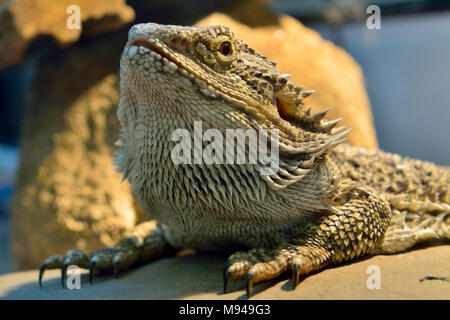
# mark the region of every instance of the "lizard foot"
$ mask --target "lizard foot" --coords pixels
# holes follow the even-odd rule
[[[246,279],[246,284],[247,298],[251,297],[253,285],[259,282],[272,279],[291,270],[292,274],[293,288],[297,286],[300,274],[307,274],[323,267],[327,264],[330,256],[326,250],[318,246],[310,245],[298,245],[286,244],[273,249],[257,248],[244,252],[245,251],[238,252],[230,256],[224,268],[224,293],[226,293],[231,280]]]
[[[369,189],[359,188],[351,188],[346,185],[333,194],[340,194],[340,201],[334,201],[335,207],[327,213],[322,213],[302,227],[301,231],[292,238],[274,248],[255,248],[246,252],[238,252],[229,257],[224,270],[224,293],[227,289],[231,279],[247,279],[247,296],[250,297],[254,283],[274,278],[291,270],[293,287],[295,288],[299,281],[300,275],[305,275],[321,269],[331,263],[335,264],[359,257],[380,244],[383,235],[389,224],[391,210],[387,202]]]
[[[71,265],[76,265],[82,268],[89,269],[89,280],[92,284],[93,276],[96,272],[107,273],[112,273],[116,276],[122,271],[128,270],[137,264],[146,263],[171,254],[176,251],[167,244],[158,225],[154,222],[146,222],[137,226],[125,235],[125,239],[114,247],[100,249],[91,253],[86,253],[77,249],[70,250],[64,255],[55,255],[47,258],[40,268],[39,277],[39,284],[42,288],[42,280],[45,270],[50,269],[61,269],[61,283],[64,289],[67,269]]]

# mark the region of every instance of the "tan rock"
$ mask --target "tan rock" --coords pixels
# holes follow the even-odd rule
[[[361,69],[351,56],[342,49],[329,42],[322,39],[318,33],[302,25],[299,21],[287,16],[281,16],[279,20],[279,26],[252,28],[241,24],[223,14],[213,14],[200,21],[195,25],[210,25],[221,24],[229,26],[238,38],[242,39],[252,48],[277,63],[277,67],[281,72],[291,74],[291,79],[298,85],[302,85],[317,92],[306,99],[306,106],[311,106],[313,111],[318,112],[328,107],[332,107],[327,117],[331,119],[343,117],[342,123],[354,130],[348,135],[350,143],[371,149],[378,148],[369,101],[364,85],[364,81]]]
[[[135,15],[133,9],[125,4],[125,0],[101,0],[97,1],[85,0],[79,0],[75,2],[71,0],[12,0],[0,5],[0,41],[0,68],[19,61],[23,56],[28,45],[39,36],[51,36],[60,47],[66,47],[79,39],[81,32],[88,36],[93,36],[120,28],[133,20]],[[81,29],[69,29],[66,22],[72,13],[67,13],[67,8],[75,3],[80,9],[80,19],[83,24]]]
[[[118,123],[116,117],[116,110],[119,99],[117,66],[126,32],[119,35],[103,39],[90,45],[52,56],[38,68],[36,81],[32,87],[30,102],[25,111],[21,145],[21,160],[16,190],[12,203],[12,252],[17,268],[21,269],[39,266],[47,256],[65,252],[75,247],[87,250],[113,245],[125,230],[135,225],[136,217],[129,184],[121,181],[121,174],[117,173],[112,163],[115,151],[114,142],[118,136]]]

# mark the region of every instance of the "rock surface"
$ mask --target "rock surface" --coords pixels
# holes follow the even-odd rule
[[[86,36],[95,36],[113,30],[117,30],[133,20],[135,15],[133,9],[125,4],[125,0],[100,0],[96,1],[86,0],[79,0],[75,2],[71,0],[13,0],[0,4],[0,49],[0,68],[21,60],[29,44],[39,36],[51,36],[60,47],[66,47],[79,39],[82,30]],[[72,12],[67,13],[67,8],[75,3],[80,9],[80,19],[83,24],[82,29],[69,29],[66,23]]]
[[[93,285],[89,284],[86,273],[82,275],[80,290],[61,289],[60,270],[50,270],[45,275],[42,290],[38,285],[38,271],[31,271],[8,274],[0,277],[0,299],[172,299],[245,299],[244,281],[235,281],[230,284],[229,293],[222,295],[222,270],[226,257],[209,254],[196,254],[187,256],[163,259],[146,265],[122,275],[117,279],[107,276],[95,279]],[[255,285],[253,299],[296,299],[300,300],[313,299],[450,299],[450,281],[428,280],[420,282],[425,276],[450,276],[450,246],[438,246],[390,256],[375,256],[349,264],[327,269],[304,279],[294,291],[288,276]],[[366,283],[371,275],[367,273],[368,267],[374,265],[380,267],[380,289],[369,290]]]
[[[136,216],[129,184],[121,181],[122,175],[116,172],[112,161],[115,151],[114,142],[118,136],[118,122],[116,116],[116,109],[119,99],[119,79],[117,71],[125,33],[107,37],[79,46],[74,46],[71,50],[55,53],[40,64],[37,71],[39,75],[32,86],[29,104],[25,112],[21,145],[21,160],[16,190],[11,203],[12,251],[18,270],[38,266],[46,256],[66,251],[74,247],[86,250],[114,245],[124,231],[136,224]]]

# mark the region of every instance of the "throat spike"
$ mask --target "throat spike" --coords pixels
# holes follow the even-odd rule
[[[325,109],[325,110],[318,113],[312,115],[312,118],[317,121],[318,121],[322,120],[327,113],[328,113],[331,108],[329,108]]]
[[[300,95],[302,96],[300,97],[304,99],[305,98],[306,98],[317,91],[313,90],[305,90],[307,91],[302,91]]]
[[[332,139],[335,141],[341,140],[344,137],[352,131],[352,128],[350,128],[336,135],[334,135]]]
[[[339,118],[334,120],[328,121],[324,121],[321,123],[321,127],[326,130],[328,131],[334,128],[342,119],[343,118]]]

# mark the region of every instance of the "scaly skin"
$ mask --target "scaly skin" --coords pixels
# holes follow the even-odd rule
[[[63,268],[63,280],[67,265],[76,264],[94,270],[115,273],[186,248],[208,251],[219,250],[242,250],[230,256],[224,270],[224,291],[232,279],[247,279],[247,293],[250,297],[253,284],[292,271],[294,287],[298,283],[299,277],[327,266],[359,257],[369,252],[393,253],[401,251],[427,239],[450,239],[449,169],[377,151],[368,151],[342,143],[349,130],[335,126],[340,120],[324,121],[325,112],[312,115],[303,105],[303,99],[313,93],[291,83],[287,74],[280,74],[273,63],[255,52],[235,37],[228,28],[221,26],[197,28],[148,24],[140,24],[132,27],[121,61],[121,99],[118,110],[118,117],[122,128],[120,154],[117,160],[118,167],[133,186],[133,191],[143,207],[159,223],[149,223],[136,227],[118,246],[89,253],[73,250],[64,255],[50,257],[42,265],[40,277],[48,268]],[[271,175],[263,175],[260,170],[262,163],[240,165],[174,164],[170,154],[176,143],[170,139],[175,129],[186,129],[193,135],[194,121],[202,121],[203,130],[214,128],[225,134],[226,129],[277,129],[279,133],[279,170]]]

